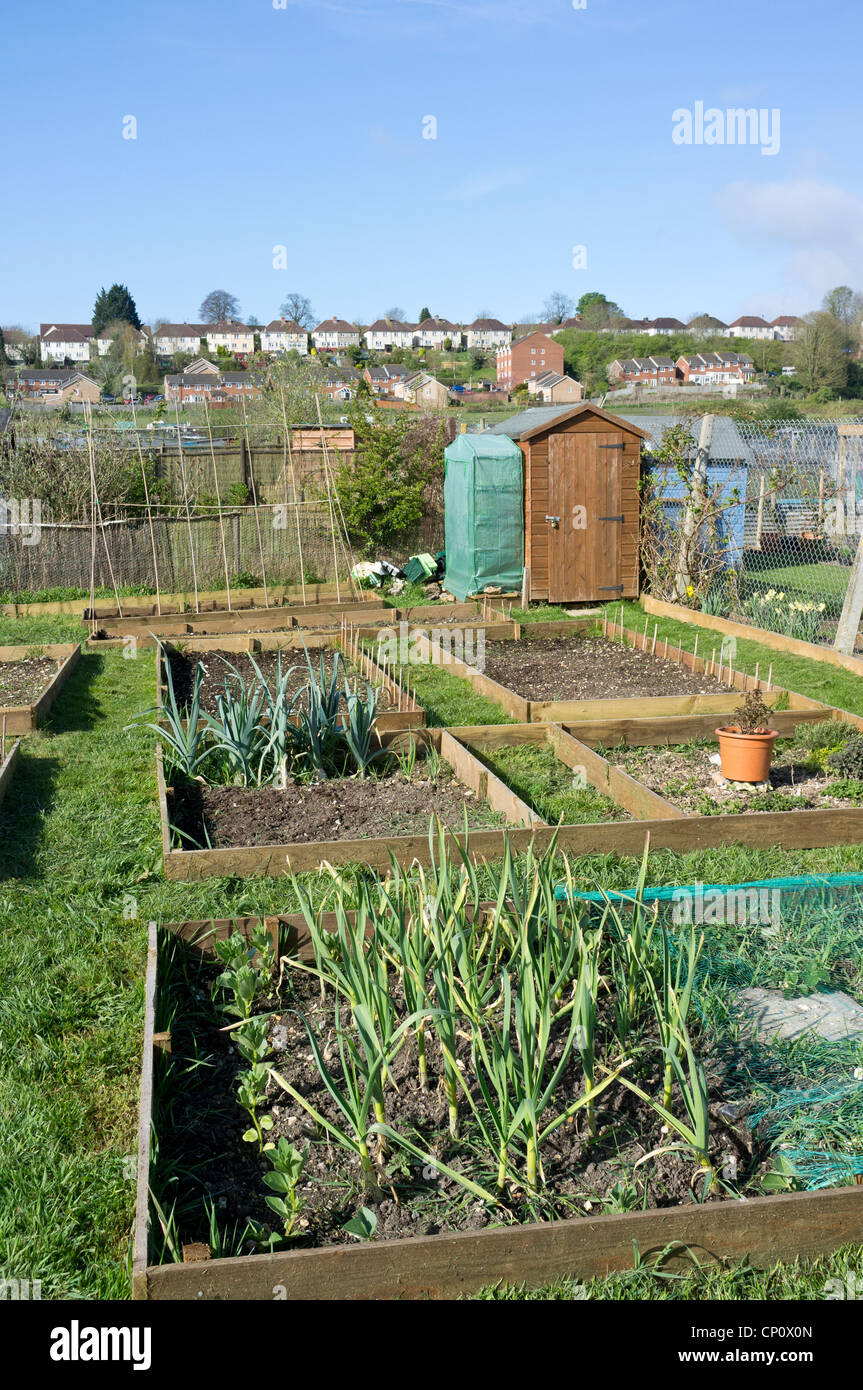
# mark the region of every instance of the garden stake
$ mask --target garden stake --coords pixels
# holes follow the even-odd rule
[[[658,623],[655,623],[652,643],[651,650],[651,655],[655,654],[656,643],[657,639],[658,627]]]
[[[769,692],[772,688],[772,675],[773,665],[771,662],[769,669],[767,681],[767,689]]]
[[[693,653],[693,672],[697,671],[696,661],[697,663],[698,641],[698,634],[696,634]],[[702,666],[704,664],[702,659]]]
[[[757,691],[759,688],[759,674],[760,662],[756,662],[754,681],[755,683],[754,687]]]

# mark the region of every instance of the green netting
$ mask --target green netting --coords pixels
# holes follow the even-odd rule
[[[506,435],[459,435],[445,450],[446,466],[444,492],[445,517],[446,589],[461,601],[489,585],[498,586],[505,590],[519,590],[522,582],[524,545],[522,455],[518,445]]]
[[[757,880],[736,884],[696,884],[645,888],[642,899],[667,929],[673,953],[692,922],[705,938],[692,1002],[702,1023],[700,1049],[711,1072],[721,1078],[724,1100],[737,1111],[758,1145],[767,1147],[774,1170],[804,1189],[816,1189],[859,1181],[863,1175],[863,1037],[829,1041],[810,1030],[794,1038],[758,1039],[739,1006],[738,992],[748,988],[768,989],[794,999],[821,993],[840,992],[863,1005],[863,872]],[[584,903],[591,918],[598,918],[607,901],[623,909],[637,901],[634,891],[574,892],[572,897]],[[557,896],[563,901],[568,894],[565,885],[558,885]]]

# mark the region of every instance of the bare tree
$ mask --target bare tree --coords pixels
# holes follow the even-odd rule
[[[211,323],[223,322],[228,319],[239,319],[240,305],[238,300],[233,294],[221,289],[212,290],[204,299],[199,309],[199,315],[204,322]]]
[[[385,310],[383,317],[396,322],[404,322],[406,318],[405,310],[401,306],[396,306]]]
[[[849,287],[844,285],[835,287],[825,295],[822,304],[822,310],[838,321],[846,330],[850,330],[859,323],[863,314],[863,295],[854,291]]]
[[[316,319],[310,301],[306,296],[298,292],[293,292],[288,294],[280,307],[280,314],[289,321],[295,322],[303,329],[310,330],[316,325]]]
[[[817,312],[807,316],[797,336],[793,350],[794,363],[798,379],[806,391],[811,392],[823,388],[835,389],[844,385],[847,379],[847,359],[844,351],[845,331],[835,317],[827,312]]]
[[[566,318],[572,315],[575,307],[574,301],[563,292],[555,291],[548,296],[543,305],[544,321],[559,324]]]

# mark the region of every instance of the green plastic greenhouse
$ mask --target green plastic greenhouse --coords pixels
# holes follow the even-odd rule
[[[446,565],[445,588],[460,601],[493,585],[509,592],[521,588],[524,558],[523,465],[521,448],[507,436],[482,433],[458,436],[445,450],[445,483],[444,490]]]

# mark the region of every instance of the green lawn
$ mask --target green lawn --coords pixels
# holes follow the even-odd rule
[[[136,661],[108,651],[85,656],[56,704],[50,725],[25,739],[22,762],[0,815],[0,1267],[0,1276],[41,1280],[43,1298],[128,1297],[129,1245],[135,1198],[134,1167],[142,1028],[146,922],[297,909],[286,880],[213,879],[198,883],[168,883],[162,878],[152,739],[145,733],[124,731],[131,716],[154,701],[154,667],[147,650]],[[841,1253],[803,1273],[786,1268],[761,1276],[744,1269],[704,1273],[688,1284],[664,1281],[641,1270],[589,1284],[589,1296],[603,1299],[816,1297],[826,1278],[861,1268],[859,1254]],[[734,881],[813,869],[821,872],[861,866],[859,846],[791,854],[780,850],[711,850],[684,856],[654,855],[649,880],[659,882]],[[422,667],[413,673],[416,692],[428,702],[431,723],[504,722],[504,713],[447,672]],[[630,886],[634,875],[633,861],[595,855],[574,865],[578,883]],[[73,621],[34,619],[1,624],[2,641],[26,641],[82,635]],[[837,702],[861,708],[863,695],[851,700],[852,678],[831,670],[819,676]],[[557,1285],[541,1297],[571,1299],[573,1289]],[[314,874],[306,879],[317,894],[323,881]],[[775,676],[803,689],[784,669]]]

